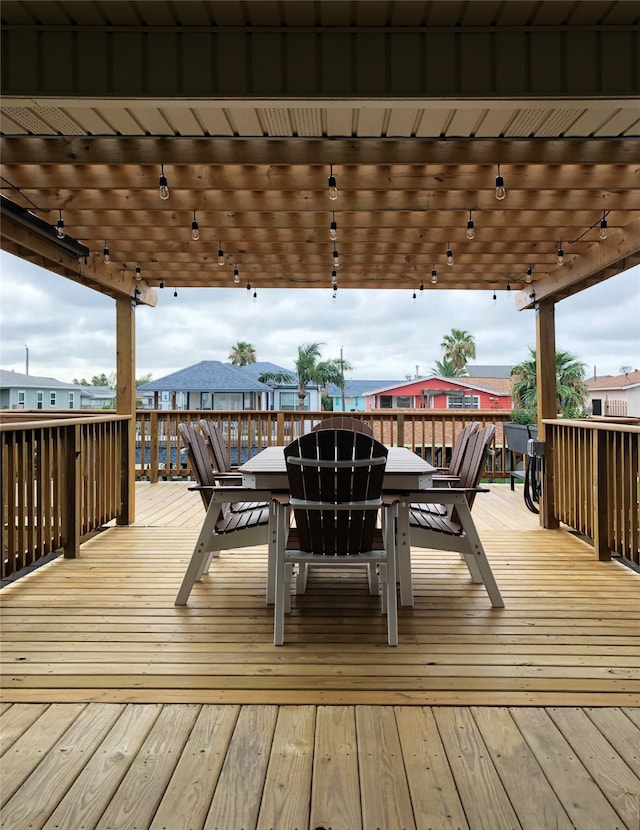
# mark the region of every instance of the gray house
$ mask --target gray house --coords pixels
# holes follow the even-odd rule
[[[109,387],[83,386],[61,381],[54,378],[24,374],[11,370],[0,369],[0,409],[52,410],[89,409],[104,409],[115,408],[116,391]]]
[[[159,409],[244,410],[266,410],[273,409],[294,410],[298,406],[296,373],[270,362],[258,362],[244,366],[237,366],[219,361],[203,361],[138,387],[141,394],[154,393],[153,407]],[[311,410],[320,409],[320,395],[318,387],[309,385],[304,407]],[[267,383],[258,380],[264,374],[289,374],[292,381]]]

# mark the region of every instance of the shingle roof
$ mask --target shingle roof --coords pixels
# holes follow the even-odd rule
[[[398,380],[345,380],[345,397],[355,397],[364,395],[380,388],[395,385],[403,382]],[[329,395],[335,397],[342,394],[340,387],[334,384],[329,384]]]
[[[469,377],[480,378],[510,378],[511,372],[513,367],[510,365],[497,365],[467,364],[466,369],[468,373]]]
[[[245,366],[237,366],[219,361],[203,361],[145,384],[138,389],[144,392],[151,391],[172,391],[177,392],[200,391],[218,391],[257,392],[269,390],[268,385],[257,380],[258,375],[268,371],[277,372],[286,372],[290,371],[271,363],[264,362],[252,364]]]
[[[591,390],[601,390],[614,389],[618,390],[625,389],[640,385],[640,370],[635,370],[625,374],[621,374],[616,376],[610,376],[587,380],[586,385]]]
[[[410,380],[399,382],[392,386],[382,388],[373,390],[376,394],[398,390],[408,386],[433,381],[442,382],[460,387],[489,392],[495,394],[509,396],[511,391],[511,382],[509,378],[471,377],[466,376],[460,377],[444,377],[435,375],[427,378],[415,378]]]
[[[0,369],[0,387],[3,388],[55,388],[75,390],[81,388],[75,384],[61,381],[54,378],[41,376],[29,375],[9,370]]]

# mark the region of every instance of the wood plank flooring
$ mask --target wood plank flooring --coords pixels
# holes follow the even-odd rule
[[[0,706],[0,829],[7,830],[530,830],[640,830],[640,576],[622,565],[595,561],[592,548],[565,530],[545,532],[506,484],[475,503],[474,515],[507,604],[504,610],[492,609],[482,586],[474,586],[458,556],[419,550],[414,559],[416,606],[400,612],[400,646],[389,648],[376,600],[368,595],[365,576],[313,573],[306,596],[293,599],[284,648],[272,646],[272,611],[264,602],[266,549],[256,548],[220,556],[183,610],[172,605],[204,513],[199,498],[180,483],[139,486],[136,527],[109,529],[86,542],[78,560],[57,560],[2,590],[2,702]]]

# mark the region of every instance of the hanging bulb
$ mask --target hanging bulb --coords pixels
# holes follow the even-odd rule
[[[103,259],[105,264],[110,264],[111,261],[109,249],[107,243],[106,239],[105,241],[103,251]]]
[[[497,299],[497,295],[494,289],[493,295],[492,297],[493,301],[496,301]]]
[[[246,289],[248,293],[249,295],[251,291],[251,286],[250,282],[247,282],[246,287]]]
[[[333,173],[331,164],[330,171],[330,175],[328,179],[328,194],[330,200],[336,200],[338,196],[338,191],[336,179]]]
[[[562,247],[562,243],[560,243],[557,253],[557,265],[563,265],[564,263],[564,251]]]
[[[161,174],[159,178],[159,195],[162,200],[167,200],[169,197],[169,189],[167,179],[164,173],[164,168],[161,164]]]
[[[252,300],[253,303],[256,303],[257,301],[257,291],[254,290]]]
[[[57,238],[62,239],[65,237],[65,233],[64,229],[65,225],[64,221],[62,217],[62,212],[60,209],[59,214],[59,218],[57,222],[56,231]]]
[[[192,226],[191,236],[192,240],[196,241],[200,239],[199,227],[198,223],[196,219],[196,212],[194,209],[194,217],[192,222]]]
[[[530,265],[527,270],[525,276],[525,280],[528,284],[532,282],[532,266]]]
[[[164,289],[164,283],[161,279],[159,286],[160,289]]]
[[[500,166],[498,163],[498,173],[496,177],[495,184],[495,191],[496,199],[501,200],[505,198],[506,194],[506,190],[504,184],[504,180],[500,172]]]
[[[135,277],[136,281],[140,281],[141,279],[141,268],[139,264],[136,265],[135,273]]]
[[[419,288],[420,294],[420,296],[423,296],[424,288],[424,283],[421,281]]]
[[[330,240],[334,241],[337,240],[337,224],[335,220],[335,212],[333,218],[330,224],[330,229],[329,234]]]
[[[431,274],[431,283],[436,285],[437,281],[437,272],[434,265]]]
[[[333,257],[333,263],[335,267],[338,267],[340,263],[339,260],[339,256],[338,251],[334,248],[332,255]]]
[[[240,283],[240,278],[238,266],[237,265],[234,267],[233,276],[234,281],[235,285]]]
[[[467,223],[467,230],[466,235],[469,240],[473,240],[475,236],[474,223],[472,217],[472,212],[470,209],[469,214],[469,219]]]
[[[412,301],[415,302],[417,298],[416,292],[414,288],[412,296]]]
[[[332,284],[335,285],[337,284],[337,274],[336,270],[332,270],[331,275]]]
[[[603,211],[603,216],[600,222],[599,239],[603,240],[607,239],[607,230],[608,226],[606,218],[606,215]]]
[[[174,289],[173,297],[176,298],[178,297],[178,294],[177,289],[178,288]]]
[[[511,286],[509,281],[507,282],[506,291],[509,292],[511,291]]]
[[[452,250],[448,242],[447,244],[446,259],[446,264],[449,266],[453,266],[454,262],[454,259]]]

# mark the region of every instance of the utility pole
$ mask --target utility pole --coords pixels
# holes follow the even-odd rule
[[[26,369],[25,374],[29,376],[29,349],[27,345],[25,345],[26,359],[25,357],[26,363]]]
[[[341,345],[340,356],[340,360],[341,374],[342,380],[341,393],[342,411],[345,412],[345,392],[344,369],[343,352],[343,348]]]

